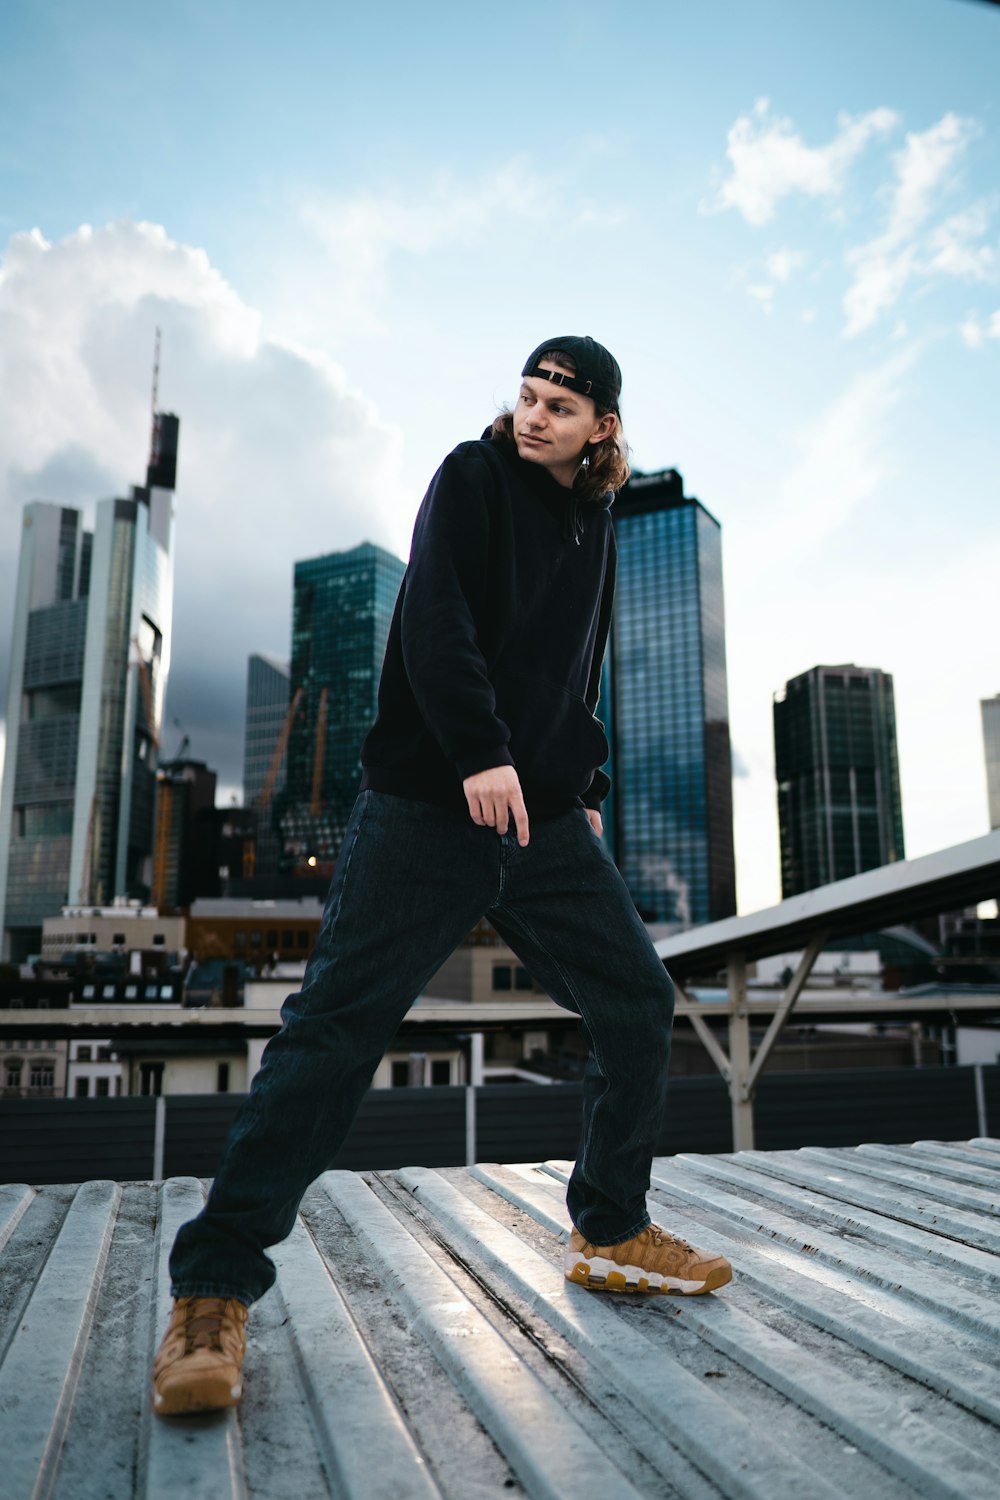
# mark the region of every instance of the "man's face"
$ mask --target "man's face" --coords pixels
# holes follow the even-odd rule
[[[562,485],[571,486],[588,444],[597,444],[615,430],[616,418],[612,413],[598,418],[595,403],[591,398],[537,377],[527,377],[522,380],[519,396],[513,414],[513,431],[519,457],[546,467]],[[541,361],[538,368],[556,370],[558,366],[548,361]]]

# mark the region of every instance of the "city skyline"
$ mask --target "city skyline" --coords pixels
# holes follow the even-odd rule
[[[284,651],[293,560],[369,541],[406,557],[414,512],[438,461],[514,395],[524,353],[557,328],[594,333],[623,363],[625,427],[641,470],[675,467],[723,525],[739,909],[747,911],[779,899],[779,866],[770,717],[772,693],[816,661],[877,661],[894,676],[908,854],[917,855],[986,832],[979,701],[997,692],[991,602],[1000,533],[994,403],[1000,344],[1000,137],[995,104],[1000,12],[959,0],[852,0],[828,15],[773,0],[701,10],[628,3],[611,17],[586,5],[543,14],[515,3],[499,19],[440,4],[400,16],[388,45],[374,13],[340,15],[304,0],[281,13],[229,2],[145,16],[114,0],[73,15],[49,0],[12,3],[0,23],[0,702],[5,702],[21,507],[34,499],[83,509],[89,527],[96,500],[122,491],[145,433],[154,327],[163,327],[162,404],[186,414],[173,669],[166,723],[220,773],[220,799],[239,787],[246,654]],[[575,102],[572,129],[556,123],[550,105],[563,89]]]

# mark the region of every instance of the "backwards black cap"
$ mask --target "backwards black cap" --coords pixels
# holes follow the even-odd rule
[[[619,364],[605,347],[589,336],[564,336],[543,341],[530,355],[522,371],[522,377],[538,377],[590,397],[599,405],[618,412],[622,379]],[[560,351],[572,357],[576,374],[539,368],[538,362],[548,351]]]

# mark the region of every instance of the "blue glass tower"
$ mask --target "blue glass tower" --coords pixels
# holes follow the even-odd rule
[[[695,498],[684,496],[682,476],[673,469],[650,474],[634,474],[616,500],[613,511],[618,552],[618,584],[599,715],[607,721],[612,789],[607,807],[606,830],[612,852],[644,921],[690,926],[735,913],[735,874],[720,524]]]
[[[325,874],[332,870],[357,793],[361,775],[360,752],[363,740],[376,715],[378,686],[389,628],[405,565],[389,552],[369,543],[295,564],[290,693],[296,707],[289,738],[285,789],[274,801],[283,847],[280,866],[288,873]]]

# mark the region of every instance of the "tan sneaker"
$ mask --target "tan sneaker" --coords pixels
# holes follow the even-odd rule
[[[700,1294],[716,1290],[732,1280],[732,1268],[727,1258],[698,1249],[652,1223],[629,1241],[609,1246],[598,1246],[586,1241],[574,1227],[564,1257],[565,1279],[595,1290],[620,1292]]]
[[[195,1296],[175,1298],[169,1326],[153,1366],[153,1410],[163,1416],[219,1409],[237,1404],[242,1394],[241,1369],[246,1347],[245,1326],[249,1309],[237,1299]]]

